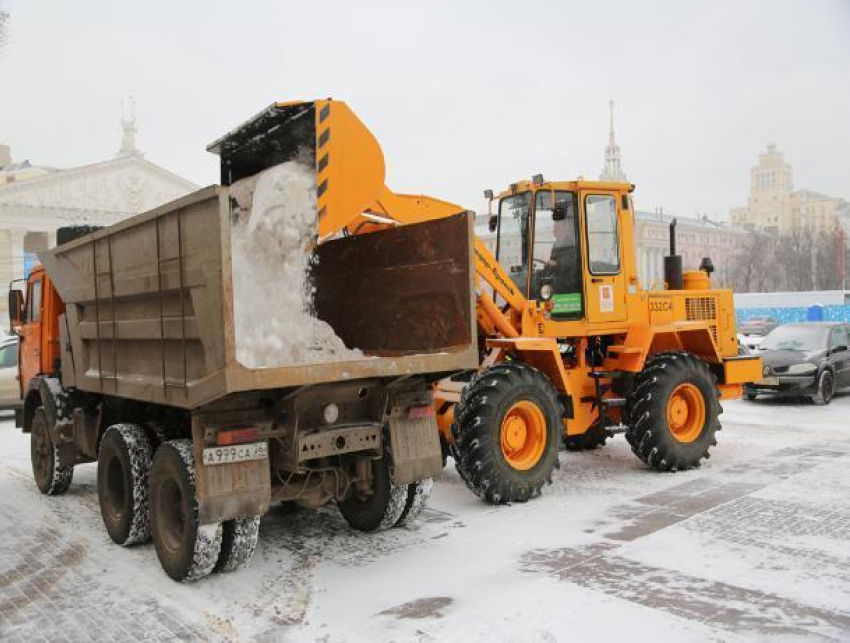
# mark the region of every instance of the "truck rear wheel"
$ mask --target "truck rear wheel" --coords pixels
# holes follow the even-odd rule
[[[187,440],[174,440],[165,443],[157,449],[150,472],[150,490],[151,530],[158,557],[165,572],[173,579],[179,581],[194,581],[211,573],[218,560],[222,543],[222,525],[218,523],[201,525],[199,521],[191,441]]]
[[[112,540],[123,547],[145,542],[150,538],[150,525],[148,501],[148,480],[152,457],[152,448],[147,436],[140,426],[132,424],[118,424],[109,427],[102,438],[98,453],[97,483],[100,508],[105,527]]]
[[[395,523],[395,527],[400,527],[413,522],[421,512],[431,494],[433,486],[433,479],[427,477],[427,479],[407,485],[407,498],[402,513]]]
[[[259,534],[260,516],[255,516],[249,518],[228,520],[222,523],[222,533],[221,550],[214,571],[224,573],[238,570],[248,565],[254,554],[258,543]]]
[[[60,467],[58,449],[51,438],[47,416],[43,407],[39,406],[35,411],[31,425],[31,460],[34,478],[38,488],[45,495],[61,495],[67,491],[72,481],[73,475],[73,466]]]
[[[552,470],[558,466],[558,442],[562,427],[562,409],[554,386],[544,374],[531,366],[519,363],[507,363],[492,367],[475,376],[465,390],[456,413],[457,421],[454,426],[456,465],[461,477],[475,494],[491,504],[524,502],[539,495],[544,484],[551,483]]]
[[[408,502],[408,485],[398,485],[392,480],[389,467],[388,455],[381,459],[372,461],[373,483],[371,494],[360,493],[355,489],[347,499],[338,503],[339,510],[350,526],[358,530],[368,532],[385,530],[395,526],[401,517]]]
[[[628,400],[626,412],[628,427],[626,437],[634,453],[649,466],[660,471],[686,470],[700,465],[701,459],[709,457],[709,449],[716,444],[715,434],[721,427],[717,416],[723,411],[718,401],[720,396],[714,375],[703,361],[691,354],[682,352],[660,353],[649,360],[642,371],[635,379],[635,385]]]

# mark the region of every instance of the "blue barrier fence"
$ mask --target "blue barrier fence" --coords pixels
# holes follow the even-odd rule
[[[822,316],[810,311],[810,307],[804,306],[788,307],[736,308],[736,319],[739,324],[743,321],[756,316],[770,316],[782,323],[788,323],[809,321],[815,319],[821,319],[825,321],[840,321],[850,323],[850,304],[842,305],[828,305],[820,307],[822,312]]]

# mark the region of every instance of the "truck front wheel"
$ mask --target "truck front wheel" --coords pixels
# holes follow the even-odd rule
[[[222,543],[222,523],[200,525],[199,520],[191,442],[187,440],[174,440],[165,443],[156,451],[150,473],[150,485],[149,489],[152,536],[160,563],[167,574],[176,581],[194,581],[211,573],[218,561]]]
[[[97,485],[100,508],[105,527],[112,540],[123,547],[145,542],[150,536],[148,480],[152,457],[152,448],[147,436],[140,426],[132,424],[118,424],[109,427],[102,438],[98,453]]]
[[[48,495],[61,495],[67,491],[73,478],[73,466],[60,467],[58,449],[51,439],[47,416],[43,407],[39,406],[35,411],[31,425],[31,460],[35,482],[41,493]]]

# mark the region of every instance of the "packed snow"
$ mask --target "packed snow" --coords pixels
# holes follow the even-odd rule
[[[61,497],[41,496],[33,484],[29,461],[29,437],[14,428],[11,419],[0,421],[0,639],[76,638],[77,626],[99,639],[250,641],[572,641],[584,638],[602,642],[650,638],[654,641],[799,640],[850,640],[850,394],[842,394],[826,407],[777,401],[724,402],[723,427],[711,457],[700,469],[672,474],[653,473],[632,455],[622,436],[593,453],[560,452],[561,465],[539,499],[511,506],[490,507],[472,496],[451,465],[434,482],[432,495],[418,522],[375,535],[352,532],[333,505],[316,512],[275,505],[261,521],[258,551],[247,569],[186,584],[172,582],[159,567],[152,543],[125,549],[112,544],[103,528],[97,502],[95,464],[78,466],[69,492]]]
[[[359,349],[346,347],[330,325],[315,316],[313,308],[314,289],[310,281],[310,272],[314,259],[313,250],[317,234],[316,185],[313,169],[297,161],[289,161],[234,183],[229,191],[236,204],[231,234],[236,357],[240,363],[250,368],[273,367],[362,359],[364,355]]]

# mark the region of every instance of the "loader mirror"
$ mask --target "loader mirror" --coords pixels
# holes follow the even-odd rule
[[[562,221],[566,219],[567,213],[566,208],[563,203],[557,203],[554,208],[552,212],[552,221]]]
[[[488,229],[491,233],[496,231],[497,227],[497,216],[492,214],[489,218],[488,223]]]
[[[487,189],[488,190],[484,190],[484,197],[489,200],[493,200],[494,194],[493,190]]]
[[[8,307],[10,319],[10,327],[13,328],[21,325],[22,321],[23,305],[23,293],[17,289],[10,289],[8,295]]]

